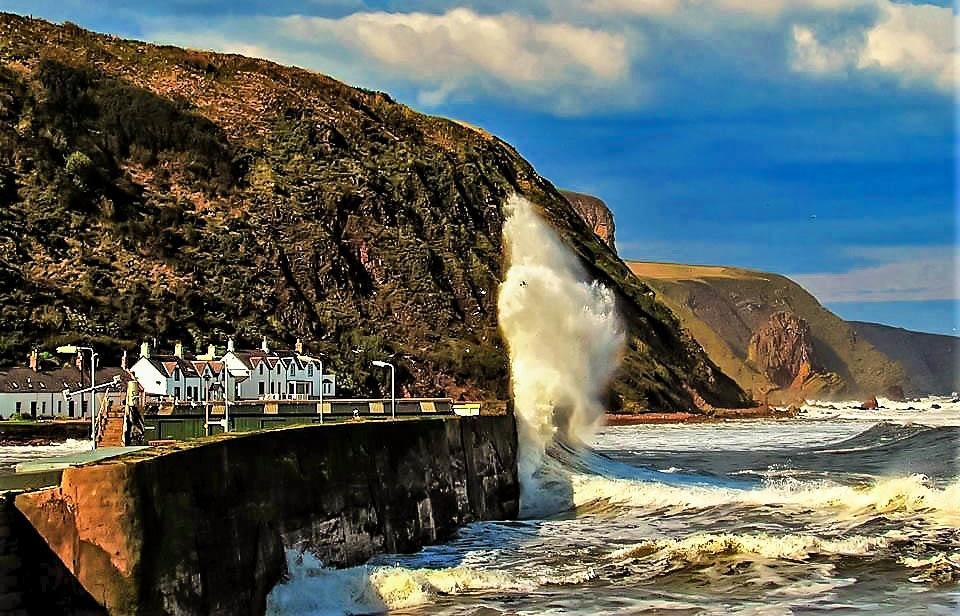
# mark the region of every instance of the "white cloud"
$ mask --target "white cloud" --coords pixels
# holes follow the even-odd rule
[[[929,5],[897,4],[884,0],[878,2],[879,16],[875,23],[862,30],[827,41],[821,39],[816,26],[801,24],[793,25],[793,68],[797,71],[820,75],[833,75],[859,71],[880,71],[895,74],[905,85],[929,84],[945,92],[953,92],[956,51],[954,36],[954,16],[951,8]]]
[[[838,273],[793,274],[791,278],[811,292],[822,302],[924,301],[933,300],[960,300],[960,283],[953,247],[853,247],[847,253],[870,259],[887,260],[882,263]]]
[[[390,90],[407,97],[412,92],[421,105],[434,106],[453,100],[494,99],[564,114],[636,107],[665,91],[667,97],[715,75],[741,76],[754,82],[791,84],[798,73],[821,79],[836,79],[855,74],[896,74],[904,84],[948,91],[953,83],[952,9],[926,5],[902,5],[882,0],[531,0],[514,5],[517,12],[482,12],[468,8],[452,8],[440,13],[360,11],[338,18],[297,15],[282,17],[229,16],[204,23],[178,18],[142,22],[142,31],[153,40],[266,56],[282,62],[298,64],[365,87]],[[735,88],[715,94],[736,98]]]
[[[151,35],[186,44],[214,45],[218,50],[231,51],[260,46],[273,49],[272,58],[297,62],[320,71],[333,73],[363,85],[382,88],[401,82],[414,86],[422,104],[434,105],[451,98],[470,99],[480,94],[533,101],[558,111],[574,113],[585,105],[599,105],[598,93],[629,90],[623,87],[630,73],[631,53],[636,53],[624,34],[557,21],[546,21],[510,13],[483,15],[466,8],[456,8],[441,14],[418,13],[357,12],[338,19],[297,15],[227,22],[221,26],[231,34],[210,39],[207,32],[179,32],[168,26]],[[251,38],[259,42],[244,43]]]

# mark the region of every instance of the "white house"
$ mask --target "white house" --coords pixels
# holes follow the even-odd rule
[[[271,351],[264,340],[259,350],[235,350],[232,338],[228,343],[226,352],[218,361],[215,347],[211,345],[205,355],[194,357],[185,356],[182,345],[177,344],[173,355],[154,355],[146,343],[141,346],[141,357],[130,370],[147,394],[181,402],[200,402],[223,399],[228,391],[230,400],[318,399],[322,388],[324,398],[335,396],[335,375],[331,373],[321,374],[322,361],[303,354],[303,347],[299,342],[294,350]]]
[[[153,354],[148,344],[142,343],[140,357],[130,370],[147,395],[166,398],[176,401],[203,401],[207,392],[203,379],[193,361],[184,357],[182,345],[178,343],[174,355],[161,355]]]
[[[98,392],[91,397],[90,393],[75,395],[67,398],[62,394],[65,389],[76,391],[89,387],[91,374],[86,370],[82,371],[71,365],[50,370],[41,369],[36,350],[30,354],[29,367],[17,367],[0,372],[0,416],[7,418],[15,414],[35,418],[73,417],[77,418],[90,417],[91,401],[93,408],[98,408],[104,392]],[[121,368],[110,367],[96,370],[96,384],[112,381],[114,376],[126,374]]]
[[[235,379],[238,399],[318,399],[322,391],[324,397],[331,397],[335,395],[335,373],[321,373],[322,361],[304,354],[302,344],[298,342],[294,350],[282,350],[270,351],[265,338],[259,350],[235,350],[232,340],[228,341],[228,350],[222,359],[231,379]]]

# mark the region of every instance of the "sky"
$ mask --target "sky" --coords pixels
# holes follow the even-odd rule
[[[0,0],[0,8],[139,39],[259,56],[320,71],[355,85],[385,91],[422,112],[461,119],[489,130],[511,143],[556,185],[602,197],[616,216],[618,252],[626,259],[732,265],[784,273],[805,286],[840,316],[933,332],[958,334],[960,301],[957,262],[955,12],[947,1],[835,0],[439,0],[221,0],[171,1]]]

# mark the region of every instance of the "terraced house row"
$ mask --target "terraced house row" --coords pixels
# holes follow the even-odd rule
[[[305,354],[302,343],[298,342],[293,350],[271,350],[265,338],[259,349],[245,350],[236,349],[232,339],[227,342],[225,354],[218,355],[215,345],[210,345],[205,354],[194,356],[185,353],[182,345],[177,344],[172,355],[154,354],[147,343],[141,345],[140,359],[129,369],[148,397],[157,397],[180,402],[201,402],[221,400],[307,400],[334,396],[337,390],[334,373],[324,373],[322,360]]]
[[[176,344],[173,354],[156,354],[147,342],[141,345],[139,359],[128,369],[125,361],[118,367],[96,367],[96,381],[98,385],[111,382],[118,377],[121,383],[136,379],[142,393],[149,400],[187,404],[226,400],[309,400],[334,397],[336,393],[336,375],[323,370],[323,360],[306,354],[300,342],[291,350],[271,350],[265,338],[258,349],[236,349],[232,340],[228,340],[225,353],[218,354],[216,346],[210,345],[204,355],[187,353],[182,344]],[[67,394],[63,392],[83,392],[90,387],[90,369],[82,356],[73,364],[60,365],[48,360],[44,366],[36,350],[30,354],[28,366],[0,371],[0,417],[20,416],[27,418],[89,418],[91,408],[98,408],[104,391]]]

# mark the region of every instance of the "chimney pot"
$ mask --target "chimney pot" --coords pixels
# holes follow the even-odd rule
[[[182,343],[178,342],[175,345],[174,355],[179,358],[183,358],[183,347]]]
[[[303,342],[299,339],[297,339],[295,346],[295,352],[299,354],[303,354],[304,350]]]
[[[147,342],[142,342],[140,346],[140,356],[143,358],[150,358],[151,354],[150,349],[150,344]]]
[[[261,346],[261,350],[265,353],[269,353],[269,349],[267,339],[265,336],[262,339]]]
[[[208,356],[212,359],[215,359],[216,353],[216,346],[213,344],[209,344],[208,347],[207,352]]]
[[[227,343],[227,352],[231,352],[235,351],[235,346],[234,337],[229,337]]]

